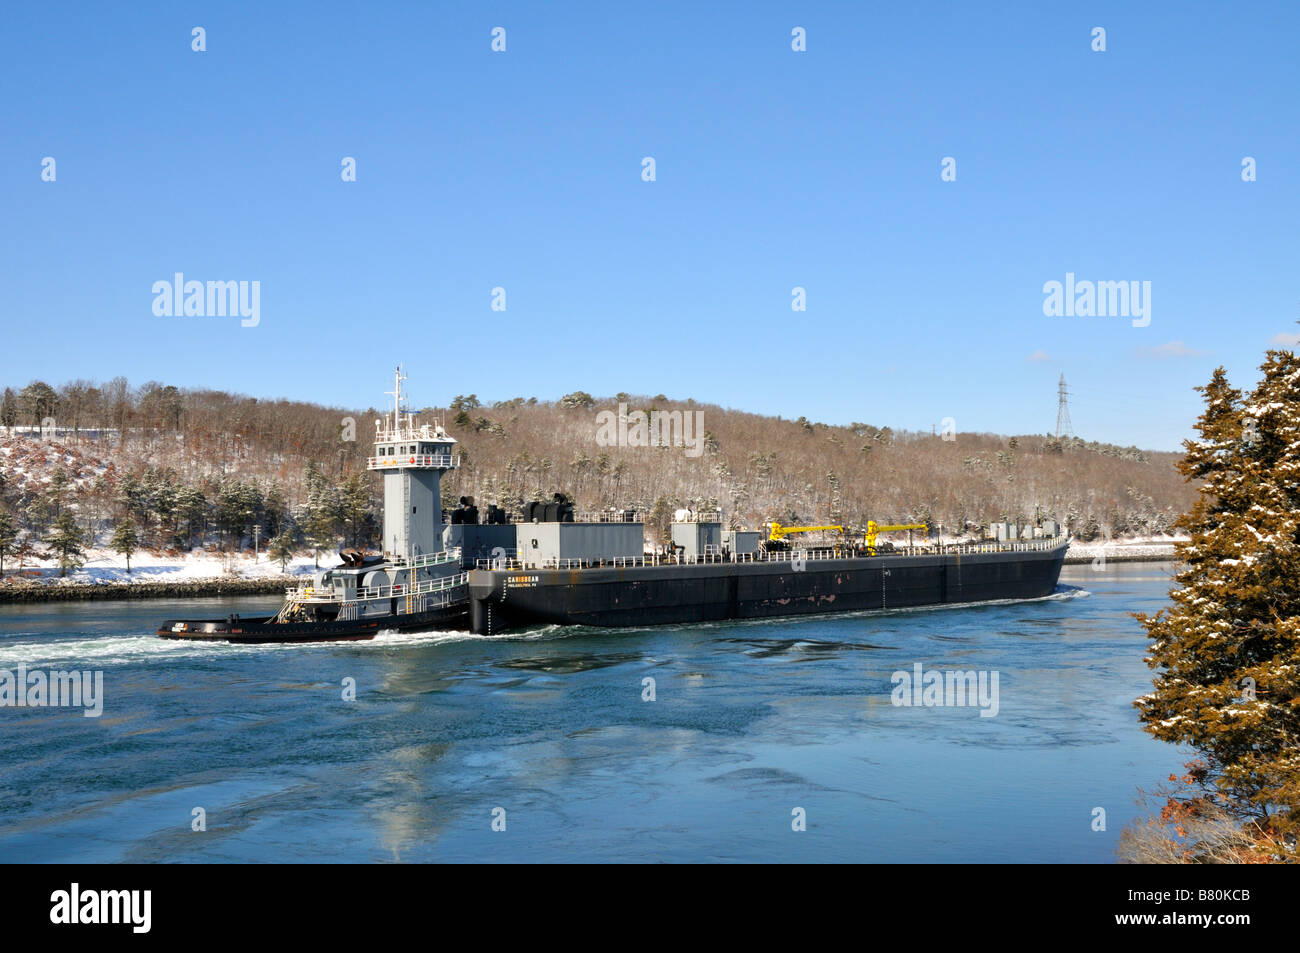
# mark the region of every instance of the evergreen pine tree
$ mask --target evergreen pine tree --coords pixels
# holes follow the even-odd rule
[[[272,539],[281,534],[285,517],[288,507],[282,486],[277,482],[272,481],[268,486],[265,493],[264,502],[268,533]]]
[[[669,535],[673,514],[671,505],[666,497],[660,495],[655,501],[647,521],[648,527],[652,532],[652,536],[657,545],[669,541]]]
[[[351,476],[339,488],[339,509],[342,522],[348,532],[348,544],[354,547],[358,546],[364,537],[368,536],[372,519],[369,487],[366,475],[358,473]]]
[[[291,534],[286,530],[272,540],[268,547],[268,557],[272,560],[281,562],[282,572],[286,569],[287,563],[293,556],[293,540]]]
[[[16,527],[12,517],[7,510],[0,510],[0,577],[3,576],[4,557],[15,551],[18,535]]]
[[[3,392],[3,396],[0,400],[0,425],[8,430],[16,425],[19,418],[19,409],[18,400],[12,388],[6,387]]]
[[[319,569],[319,553],[334,545],[341,519],[338,495],[313,462],[308,466],[306,474],[307,500],[304,509],[302,526],[313,551],[315,567]]]
[[[33,494],[25,509],[26,525],[39,536],[43,536],[48,529],[53,517],[48,497],[43,494]]]
[[[60,515],[66,500],[67,490],[70,482],[66,470],[61,466],[56,468],[51,476],[47,489],[47,494],[51,513],[55,517]]]
[[[1136,702],[1147,731],[1165,741],[1190,745],[1201,755],[1188,777],[1200,787],[1199,799],[1242,820],[1253,822],[1279,850],[1295,850],[1295,835],[1300,832],[1300,570],[1300,362],[1292,352],[1270,351],[1263,366],[1264,378],[1244,402],[1220,367],[1202,390],[1207,408],[1196,425],[1200,437],[1185,442],[1186,456],[1178,467],[1188,480],[1201,483],[1195,506],[1175,524],[1191,537],[1177,548],[1180,566],[1171,606],[1152,616],[1138,615],[1152,640],[1148,662],[1156,672],[1154,691]]]
[[[208,515],[208,502],[202,491],[195,487],[183,487],[178,491],[177,504],[177,518],[185,522],[186,526],[185,540],[187,549],[193,546],[195,534],[202,535],[205,529]]]
[[[130,561],[132,554],[139,548],[139,537],[133,520],[129,516],[118,522],[110,542],[112,549],[126,558],[126,572],[131,573]]]
[[[84,537],[71,512],[66,510],[55,520],[53,531],[46,541],[58,556],[62,576],[66,576],[68,568],[75,568],[80,565],[83,552]]]

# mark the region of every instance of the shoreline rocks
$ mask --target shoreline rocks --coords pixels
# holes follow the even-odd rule
[[[1160,562],[1173,561],[1176,557],[1175,544],[1173,540],[1166,542],[1136,543],[1113,542],[1109,543],[1071,543],[1064,561],[1065,565],[1088,563],[1092,562],[1100,556],[1104,556],[1105,562]]]
[[[61,601],[207,597],[214,596],[281,594],[288,588],[303,581],[299,576],[284,575],[254,579],[217,577],[170,582],[42,583],[6,579],[0,586],[0,604]]]

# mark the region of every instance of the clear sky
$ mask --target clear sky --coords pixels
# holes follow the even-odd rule
[[[1,380],[7,384],[116,376],[353,406],[382,405],[395,362],[405,361],[417,407],[473,392],[483,399],[624,391],[703,400],[757,412],[926,430],[949,416],[959,431],[1044,432],[1055,427],[1057,375],[1066,373],[1075,432],[1087,438],[1173,450],[1200,409],[1193,388],[1220,362],[1245,386],[1269,344],[1300,329],[1300,3],[825,3],[311,3],[6,4],[0,37]],[[155,316],[153,285],[181,271],[188,280],[260,281],[259,325],[241,328],[240,318]],[[1077,280],[1151,282],[1150,325],[1136,328],[1128,317],[1044,316],[1044,284]],[[791,310],[794,287],[806,288],[807,311]],[[356,159],[356,182],[342,181],[343,157]],[[956,181],[941,180],[943,158],[956,159]],[[506,51],[492,51],[493,28],[505,28]],[[806,51],[792,51],[793,28],[806,30]],[[492,311],[493,288],[504,287],[506,311]],[[1246,156],[1255,159],[1257,181],[1241,180]],[[194,52],[193,27],[204,28],[206,51]],[[1105,52],[1094,51],[1093,27],[1105,28]],[[655,181],[642,180],[645,156],[655,158]],[[55,181],[43,181],[44,157],[55,159]]]

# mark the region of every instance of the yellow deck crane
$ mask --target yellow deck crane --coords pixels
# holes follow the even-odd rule
[[[767,524],[769,531],[769,541],[781,541],[788,535],[800,533],[822,531],[835,531],[844,534],[844,527],[840,525],[808,526],[785,526],[775,521]]]
[[[795,526],[786,526],[774,521],[767,524],[769,542],[782,544],[786,542],[785,537],[796,534],[824,531],[835,531],[843,537],[845,533],[845,527],[841,525]],[[841,541],[837,540],[834,544],[834,551],[836,555],[841,555],[843,547]]]
[[[878,524],[873,520],[869,520],[864,534],[867,551],[870,555],[876,555],[876,541],[879,534],[888,532],[901,531],[909,531],[909,546],[911,531],[928,532],[928,524],[922,523],[896,524]],[[784,542],[786,537],[794,534],[823,531],[836,531],[842,536],[846,534],[846,528],[841,525],[795,526],[786,526],[774,521],[766,524],[768,531],[768,540],[772,542]],[[837,552],[842,546],[838,540],[835,545]]]
[[[881,525],[869,519],[865,536],[868,552],[874,556],[876,552],[876,538],[880,533],[898,531],[909,531],[909,546],[911,531],[916,530],[928,532],[928,524],[922,523]]]

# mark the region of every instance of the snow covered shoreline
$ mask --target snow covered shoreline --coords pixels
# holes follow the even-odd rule
[[[1118,540],[1084,543],[1072,540],[1065,559],[1065,564],[1091,563],[1101,557],[1108,562],[1139,562],[1172,561],[1175,557],[1175,543],[1184,540],[1169,538],[1161,540]]]
[[[140,583],[185,580],[200,580],[232,577],[250,579],[272,576],[308,574],[313,570],[314,560],[310,555],[294,557],[282,568],[279,562],[270,560],[264,551],[255,560],[251,552],[225,554],[200,550],[167,554],[140,550],[132,556],[130,573],[126,569],[126,561],[121,555],[105,548],[87,549],[80,567],[68,570],[67,582],[100,584],[111,582]],[[19,571],[12,556],[5,561],[5,582],[12,577],[21,577],[39,581],[59,580],[58,560],[50,558],[31,560]],[[334,552],[322,551],[320,558],[321,565],[334,565],[339,559]]]
[[[12,584],[6,576],[5,585],[0,585],[0,604],[93,600],[202,598],[218,596],[283,595],[285,589],[295,584],[299,577],[283,576],[246,579],[223,577],[214,579],[164,582],[120,583],[75,583],[47,584],[24,582]]]
[[[105,549],[87,550],[85,563],[62,578],[55,560],[38,560],[19,569],[9,558],[0,585],[0,603],[13,602],[129,598],[162,598],[180,596],[277,593],[313,571],[315,561],[309,556],[294,557],[285,567],[263,554],[255,561],[252,554],[222,554],[203,551],[170,555],[140,551],[132,558],[130,574],[121,556]],[[321,553],[321,565],[333,565],[338,559],[333,553]]]

